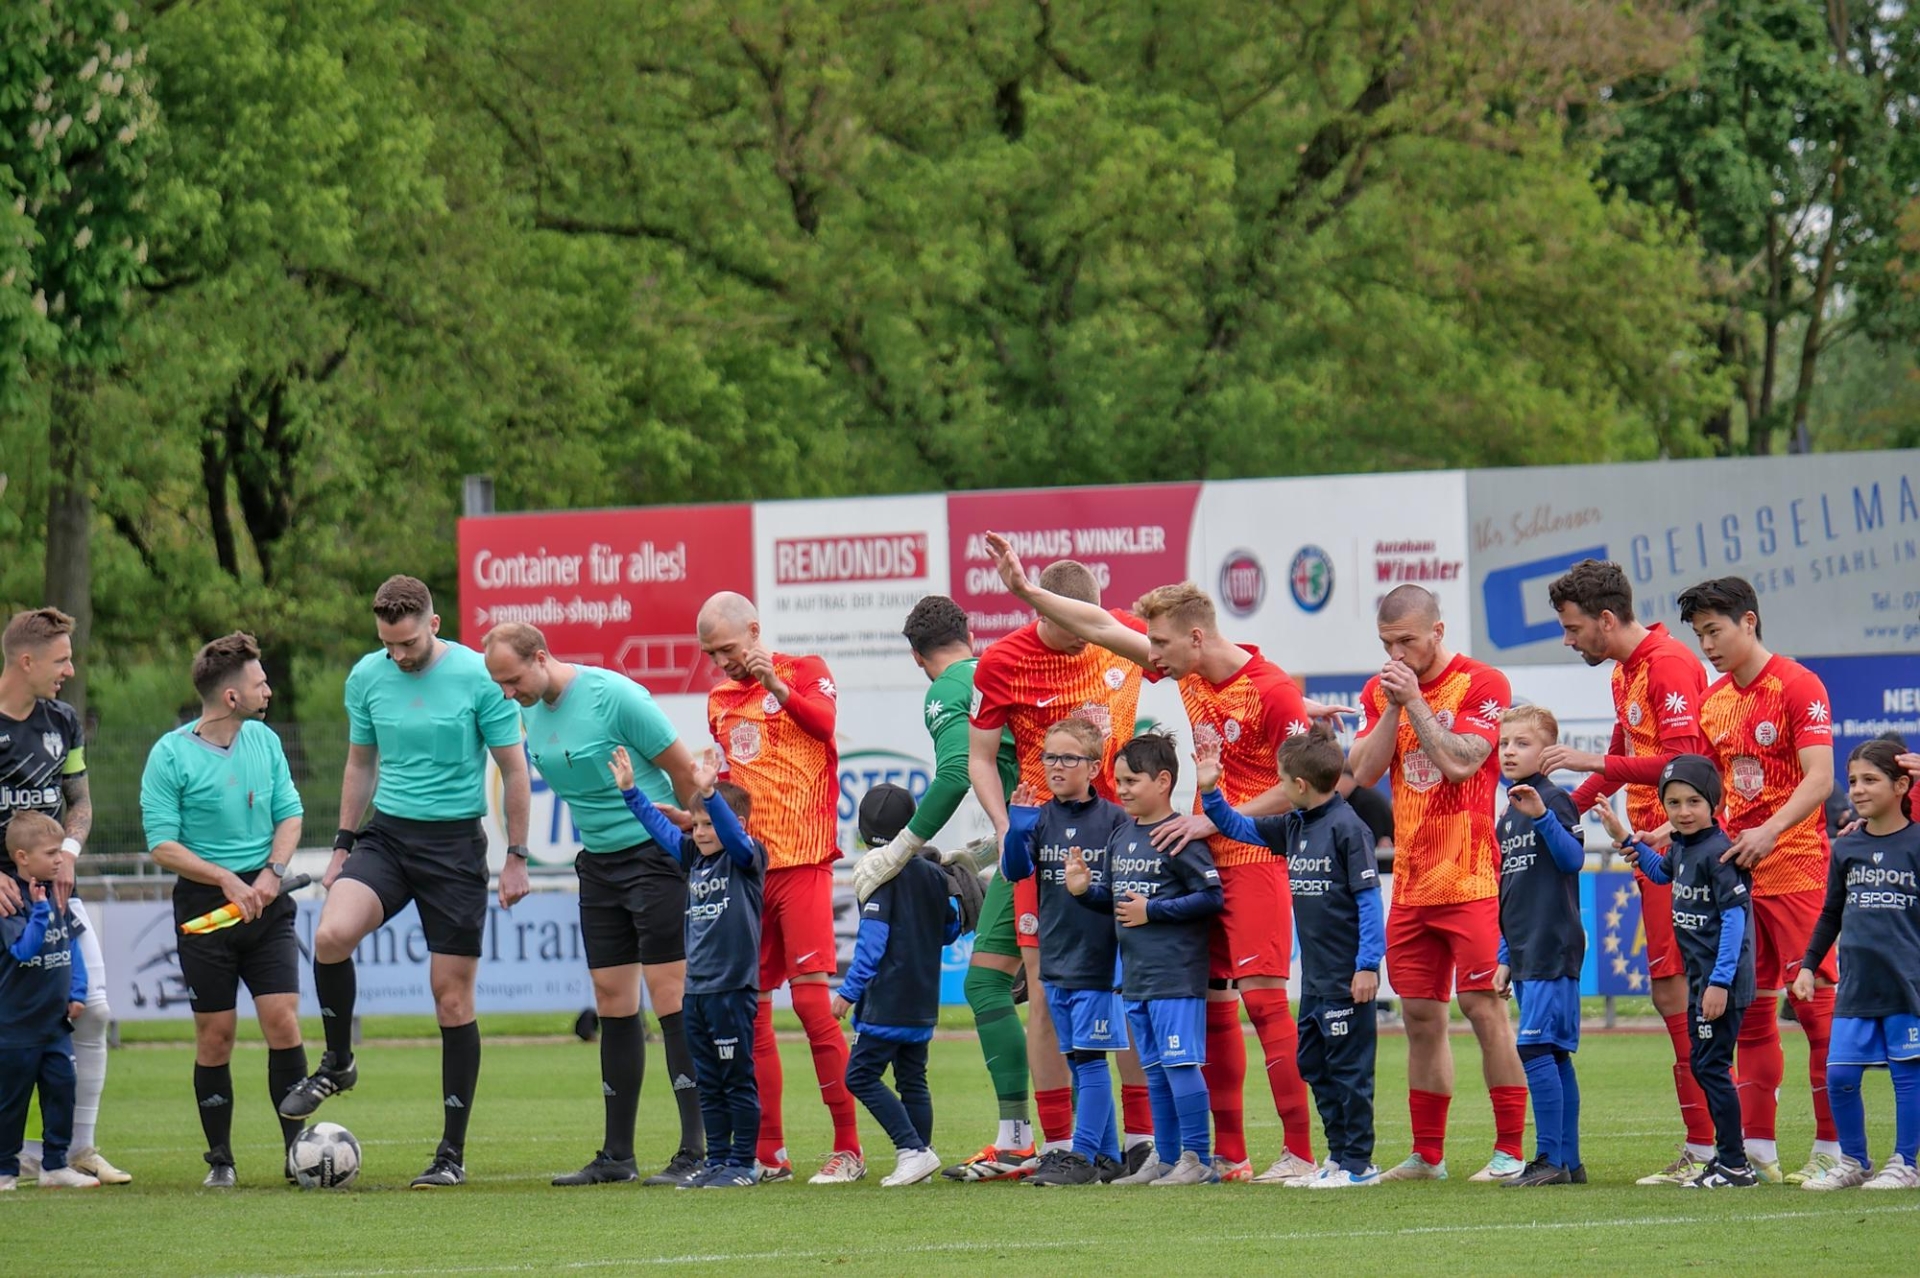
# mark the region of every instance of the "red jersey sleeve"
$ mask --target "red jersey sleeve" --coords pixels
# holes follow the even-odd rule
[[[1374,676],[1364,685],[1360,697],[1360,706],[1363,712],[1363,720],[1360,728],[1356,733],[1356,739],[1367,736],[1382,719],[1384,698],[1380,696],[1380,680],[1378,676]]]
[[[1605,753],[1605,765],[1602,772],[1589,774],[1574,791],[1571,799],[1577,812],[1585,813],[1601,798],[1611,795],[1625,783],[1612,776],[1616,763],[1627,761],[1625,726],[1616,719],[1608,747]]]
[[[1493,667],[1481,666],[1472,673],[1462,705],[1451,730],[1460,735],[1484,739],[1497,749],[1500,719],[1511,702],[1510,685],[1505,675]]]
[[[802,656],[794,659],[794,677],[789,686],[789,697],[784,707],[794,723],[808,735],[819,741],[833,741],[837,714],[837,690],[825,661],[817,656]]]
[[[1007,725],[1014,707],[1010,678],[1011,664],[997,657],[991,646],[980,658],[975,668],[974,689],[969,718],[970,726],[980,729],[998,731]]]
[[[1656,785],[1667,762],[1680,754],[1699,754],[1711,759],[1715,757],[1699,725],[1702,680],[1697,667],[1687,658],[1657,659],[1649,666],[1646,693],[1658,726],[1659,753],[1645,756],[1625,757],[1623,746],[1609,751],[1605,776],[1608,782],[1618,784]]]
[[[1831,703],[1823,682],[1810,670],[1800,666],[1783,684],[1781,694],[1791,732],[1792,744],[1796,750],[1832,746]]]
[[[1275,748],[1288,737],[1305,734],[1311,726],[1303,695],[1297,683],[1283,671],[1275,667],[1257,684],[1270,744]]]

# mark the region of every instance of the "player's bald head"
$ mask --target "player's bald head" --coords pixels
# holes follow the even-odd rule
[[[1437,598],[1423,587],[1412,584],[1404,584],[1389,592],[1381,601],[1378,609],[1377,622],[1382,626],[1402,623],[1431,624],[1440,621],[1440,610]]]
[[[732,591],[722,591],[714,594],[702,605],[697,618],[697,628],[702,638],[746,628],[759,620],[757,609],[752,601],[742,594]]]

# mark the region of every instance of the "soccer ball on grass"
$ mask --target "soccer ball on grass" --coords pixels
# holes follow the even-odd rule
[[[359,1174],[362,1155],[357,1140],[346,1128],[332,1122],[320,1122],[303,1129],[293,1142],[288,1159],[288,1169],[302,1189],[343,1189],[352,1184]]]

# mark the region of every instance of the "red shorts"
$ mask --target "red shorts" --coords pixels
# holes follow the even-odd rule
[[[1234,980],[1249,977],[1275,977],[1283,980],[1288,976],[1292,937],[1291,899],[1286,878],[1279,861],[1271,858],[1243,865],[1219,867],[1224,906],[1210,930],[1209,975],[1212,980]]]
[[[1031,875],[1027,878],[1014,881],[1014,909],[1016,942],[1019,947],[1025,949],[1039,949],[1038,875]]]
[[[1684,977],[1685,972],[1672,921],[1672,890],[1670,884],[1655,884],[1636,869],[1635,876],[1642,902],[1641,918],[1649,977],[1656,980],[1671,977]]]
[[[1428,906],[1389,905],[1386,930],[1386,962],[1393,991],[1398,997],[1448,1001],[1456,992],[1491,990],[1500,940],[1498,899],[1490,898],[1459,903]]]
[[[829,864],[770,869],[765,876],[760,963],[760,988],[768,992],[795,976],[817,973],[833,974],[837,969],[837,946],[834,925],[833,873]]]
[[[1755,974],[1755,989],[1761,992],[1784,990],[1789,987],[1799,972],[1813,928],[1823,906],[1824,890],[1812,890],[1774,896],[1752,898]],[[1816,974],[1817,978],[1831,984],[1837,983],[1836,947],[1829,950]]]

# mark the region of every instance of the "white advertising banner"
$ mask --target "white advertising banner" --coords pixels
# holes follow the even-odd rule
[[[824,658],[841,688],[911,688],[919,677],[900,629],[909,610],[926,594],[948,592],[947,500],[938,494],[853,500],[756,503],[753,516],[755,596],[768,646],[793,654],[812,654]]]
[[[1381,657],[1374,617],[1380,597],[1401,584],[1421,584],[1439,598],[1450,644],[1461,652],[1473,649],[1473,630],[1468,587],[1466,485],[1463,471],[1213,482],[1203,485],[1188,573],[1217,600],[1223,632],[1234,640],[1257,644],[1275,662],[1296,676],[1376,669]]]

